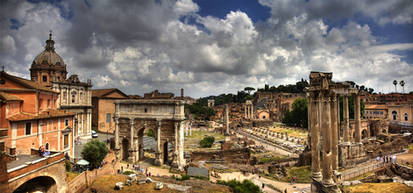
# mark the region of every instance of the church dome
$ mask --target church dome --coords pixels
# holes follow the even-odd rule
[[[66,69],[66,65],[64,63],[63,59],[55,52],[54,45],[55,42],[52,39],[51,35],[50,33],[49,38],[46,42],[45,50],[38,55],[34,59],[31,67],[34,68],[58,68],[62,69],[62,68]]]

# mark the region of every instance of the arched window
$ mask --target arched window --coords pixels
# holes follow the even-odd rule
[[[72,94],[72,103],[75,103],[76,101],[76,92],[74,91],[70,94]]]
[[[406,112],[404,115],[404,120],[407,121],[408,121],[408,114]]]
[[[397,112],[396,111],[392,111],[393,119],[394,120],[398,119],[397,118]]]
[[[46,143],[45,145],[45,149],[48,150],[49,150],[49,143]]]

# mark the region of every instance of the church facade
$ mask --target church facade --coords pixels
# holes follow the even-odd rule
[[[54,43],[56,43],[52,39],[52,34],[50,34],[49,38],[46,42],[45,50],[35,57],[30,68],[30,72],[31,80],[50,88],[60,94],[59,95],[56,104],[59,109],[75,113],[74,126],[74,130],[73,132],[74,138],[86,139],[91,137],[92,119],[92,85],[90,79],[85,82],[81,82],[77,75],[72,75],[67,79],[67,74],[66,65],[61,57],[55,52]]]

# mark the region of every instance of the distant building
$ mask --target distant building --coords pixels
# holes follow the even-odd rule
[[[386,119],[388,116],[388,110],[387,105],[383,104],[366,104],[365,106],[365,110],[364,117],[368,119]]]
[[[174,94],[172,93],[161,93],[157,90],[155,90],[149,93],[145,93],[143,98],[146,99],[172,99],[174,98]]]
[[[45,50],[35,57],[32,63],[30,70],[31,80],[34,81],[43,86],[51,89],[59,93],[56,104],[57,108],[75,113],[74,132],[74,136],[86,139],[91,137],[92,115],[92,105],[91,100],[92,96],[91,89],[92,85],[90,79],[86,82],[81,82],[77,75],[72,75],[68,78],[66,78],[67,74],[66,65],[63,60],[55,51],[54,44],[56,43],[52,40],[52,36],[50,33],[49,38],[46,42]]]
[[[303,93],[283,93],[267,92],[257,91],[255,94],[256,96],[253,103],[254,103],[255,109],[260,110],[268,110],[271,118],[274,121],[280,122],[282,119],[284,115],[287,110],[292,110],[292,105],[295,100],[299,98],[305,98],[305,94]]]
[[[116,88],[111,88],[109,89],[98,89],[92,90],[92,107],[93,105],[92,127],[102,132],[113,133],[114,129],[114,123],[113,118],[115,111],[115,106],[114,101],[118,99],[127,99],[130,97]],[[135,95],[133,98],[137,98]]]
[[[403,103],[390,103],[386,106],[388,106],[388,119],[390,120],[390,124],[397,125],[402,127],[406,127],[412,129],[413,129],[413,102],[405,102]]]
[[[66,152],[73,157],[73,135],[72,131],[74,120],[74,113],[64,111],[57,109],[57,101],[59,94],[51,89],[35,82],[14,76],[2,71],[0,75],[0,150],[5,152],[10,155],[31,154],[32,149],[38,150],[41,145],[48,151],[62,152]]]

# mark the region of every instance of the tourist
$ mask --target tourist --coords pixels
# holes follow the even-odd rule
[[[264,191],[265,184],[266,183],[262,183],[262,188]]]
[[[129,164],[127,164],[127,170],[129,168]]]
[[[294,177],[293,175],[291,182],[291,184],[294,184],[296,179],[295,175]]]
[[[287,193],[287,188],[285,188],[284,193]]]
[[[123,173],[123,166],[121,166],[121,173]]]

